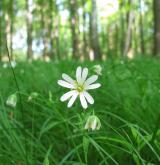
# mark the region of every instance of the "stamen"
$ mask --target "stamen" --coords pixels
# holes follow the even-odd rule
[[[82,84],[78,84],[78,82],[75,82],[76,88],[76,89],[78,92],[82,92],[84,89],[84,85]]]

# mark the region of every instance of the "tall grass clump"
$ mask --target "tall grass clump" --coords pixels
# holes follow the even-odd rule
[[[61,73],[66,73],[74,77],[75,68],[80,65],[84,67],[92,68],[99,63],[88,62],[83,63],[66,61],[43,63],[45,62],[17,63],[14,71],[19,90],[18,90],[10,67],[4,68],[2,63],[0,69],[0,103],[0,165],[21,165],[25,164],[32,165],[71,165],[75,164],[84,165],[111,165],[113,164],[120,165],[124,164],[129,165],[158,165],[160,162],[160,123],[159,119],[160,113],[160,62],[153,59],[136,59],[132,60],[121,60],[102,62],[100,64],[102,67],[102,74],[99,78],[99,82],[103,85],[96,91],[90,91],[95,100],[95,104],[91,105],[88,109],[82,110],[79,100],[71,108],[67,108],[67,103],[60,102],[60,96],[66,91],[57,84],[57,80],[61,78]],[[88,117],[93,115],[93,111],[101,122],[101,129],[94,131],[84,129]],[[6,101],[11,94],[15,94],[17,98],[17,102],[15,107],[6,105]]]

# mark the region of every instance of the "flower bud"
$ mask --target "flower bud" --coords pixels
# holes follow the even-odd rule
[[[37,92],[32,92],[28,98],[28,102],[36,98],[37,98],[38,94]]]
[[[15,94],[11,94],[13,95],[10,95],[6,101],[6,105],[10,107],[15,108],[17,103],[17,95]]]
[[[102,67],[99,65],[94,65],[93,68],[93,70],[96,74],[101,75],[102,75]]]
[[[92,131],[97,130],[99,130],[101,126],[101,124],[100,120],[97,116],[93,115],[92,115],[90,116],[89,116],[85,125],[85,129],[89,129],[87,130],[91,129]]]

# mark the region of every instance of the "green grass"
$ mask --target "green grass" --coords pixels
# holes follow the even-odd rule
[[[0,67],[0,95],[1,99],[0,110],[0,165],[21,165],[25,164],[32,165],[86,165],[110,165],[114,164],[125,165],[158,165],[160,161],[160,128],[159,130],[160,121],[157,121],[160,114],[160,62],[154,59],[138,59],[130,61],[124,60],[109,61],[100,63],[103,68],[103,72],[98,81],[102,84],[101,88],[90,92],[93,96],[95,100],[95,104],[89,107],[86,111],[83,111],[78,100],[72,108],[68,109],[65,103],[60,102],[59,97],[68,90],[57,85],[57,80],[61,78],[61,73],[66,73],[74,77],[76,69],[78,65],[90,67],[99,62],[87,62],[81,63],[68,61],[45,63],[41,62],[25,63],[18,63],[15,69],[16,78],[21,92],[18,93],[11,69]],[[85,120],[94,111],[101,121],[102,127],[99,131],[88,131],[84,130]],[[5,105],[8,96],[16,92],[21,96],[21,101],[18,97],[18,103],[15,109],[10,108]],[[38,96],[30,101],[28,99],[32,92],[37,92]],[[90,71],[91,75],[94,72]]]

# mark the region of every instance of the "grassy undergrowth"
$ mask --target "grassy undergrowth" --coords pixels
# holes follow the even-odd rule
[[[18,93],[11,68],[3,68],[1,63],[0,72],[0,140],[0,165],[22,165],[26,164],[31,165],[83,165],[110,165],[114,164],[125,165],[158,165],[160,161],[160,133],[158,117],[160,114],[160,62],[153,59],[136,59],[138,60],[126,61],[119,60],[115,61],[109,61],[101,63],[103,69],[102,76],[100,76],[98,81],[102,84],[101,88],[90,92],[95,99],[95,104],[89,107],[86,111],[82,110],[79,102],[77,101],[72,108],[68,109],[65,103],[61,103],[59,99],[61,95],[65,92],[65,89],[57,85],[57,80],[61,78],[61,73],[67,73],[73,77],[75,76],[75,70],[78,65],[85,66],[91,68],[96,63],[86,62],[81,64],[77,62],[68,62],[64,61],[57,63],[52,62],[50,63],[37,62],[29,63],[18,63],[14,70],[20,90]],[[94,111],[101,121],[102,127],[99,131],[92,132],[84,130],[86,118]],[[20,94],[21,100],[18,97],[18,103],[15,109],[6,106],[5,103],[9,95],[15,93]],[[35,97],[31,97],[34,91],[39,94]]]

